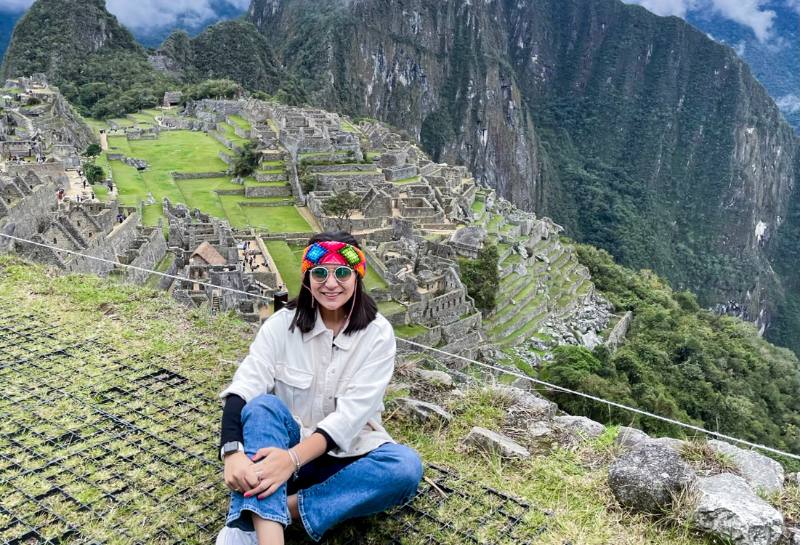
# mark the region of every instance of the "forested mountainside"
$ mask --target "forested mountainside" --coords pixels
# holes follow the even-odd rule
[[[544,0],[533,2],[488,2],[365,0],[351,2],[295,0],[253,0],[248,17],[270,40],[289,72],[300,78],[314,103],[356,115],[374,116],[411,132],[436,159],[467,165],[485,182],[518,205],[555,218],[574,238],[607,249],[628,266],[652,268],[667,277],[676,288],[696,290],[703,306],[726,304],[727,309],[765,326],[769,338],[799,348],[785,333],[795,311],[782,303],[794,281],[795,258],[777,247],[795,240],[788,207],[796,198],[798,140],[770,97],[734,52],[677,18],[660,18],[642,8],[611,0]]]
[[[82,113],[98,117],[119,114],[118,110],[129,111],[154,105],[175,82],[156,72],[149,64],[144,50],[127,30],[106,10],[104,0],[37,0],[17,24],[4,59],[2,78],[44,72],[50,81],[58,86],[65,97],[78,106]]]
[[[259,32],[252,23],[238,20],[220,22],[211,26],[192,39],[185,31],[176,31],[166,39],[154,56],[150,57],[152,64],[161,71],[184,82],[195,83],[205,79],[230,79],[251,90],[258,90],[273,94],[281,90],[296,103],[305,95],[280,66],[273,53],[268,39]]]

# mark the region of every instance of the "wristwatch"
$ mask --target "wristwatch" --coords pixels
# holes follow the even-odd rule
[[[220,459],[224,459],[226,456],[235,452],[244,452],[244,446],[241,442],[237,441],[232,441],[224,444],[221,449],[220,454]]]

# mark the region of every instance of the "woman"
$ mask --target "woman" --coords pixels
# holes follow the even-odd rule
[[[395,346],[394,331],[363,287],[366,261],[354,238],[346,232],[325,232],[311,238],[302,261],[302,287],[297,298],[265,321],[229,386],[220,395],[225,401],[222,426],[222,449],[225,483],[233,491],[226,526],[217,538],[217,545],[240,544],[283,545],[283,529],[293,519],[299,519],[312,539],[318,541],[329,528],[346,519],[380,512],[413,499],[422,476],[422,465],[416,451],[395,443],[380,423],[384,392],[394,370]]]

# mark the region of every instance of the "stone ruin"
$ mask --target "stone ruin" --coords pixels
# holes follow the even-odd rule
[[[179,281],[166,278],[160,287],[171,291],[173,297],[180,302],[194,307],[206,304],[215,312],[233,310],[246,321],[258,322],[265,314],[274,290],[274,276],[266,268],[262,271],[246,271],[240,252],[240,244],[227,222],[209,216],[196,209],[191,212],[183,204],[172,205],[166,197],[162,206],[169,225],[170,252],[174,254],[175,259],[169,273],[188,279]],[[242,293],[221,289],[209,289],[204,283],[232,289]]]

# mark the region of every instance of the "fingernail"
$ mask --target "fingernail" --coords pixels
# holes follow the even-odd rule
[[[249,492],[245,492],[247,493],[244,493],[244,497],[250,497],[251,494]]]

